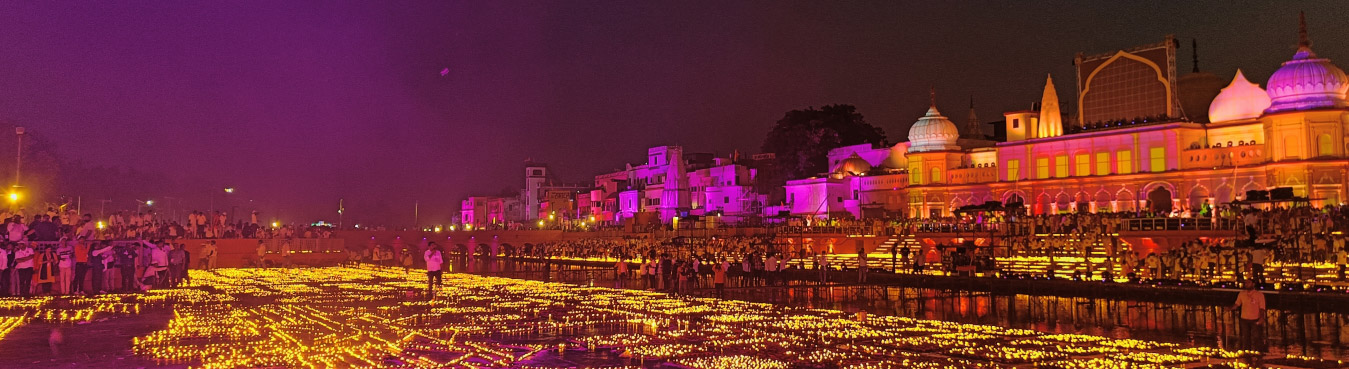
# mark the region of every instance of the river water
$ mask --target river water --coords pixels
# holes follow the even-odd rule
[[[806,281],[788,281],[787,285],[770,287],[742,286],[734,278],[728,282],[728,298],[812,308],[824,308],[926,319],[1027,329],[1053,333],[1077,333],[1119,338],[1129,338],[1228,348],[1237,341],[1237,315],[1229,306],[1206,303],[1177,303],[1127,299],[996,293],[889,285],[819,285]],[[1264,330],[1269,352],[1334,359],[1346,358],[1349,333],[1349,317],[1342,313],[1313,308],[1301,311],[1269,310]],[[488,261],[455,259],[448,271],[619,288],[647,288],[639,278],[616,281],[611,269],[532,262],[515,262],[502,259]],[[711,297],[711,289],[693,288],[691,294]]]

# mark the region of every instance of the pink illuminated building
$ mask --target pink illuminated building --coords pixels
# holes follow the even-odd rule
[[[1342,203],[1346,192],[1346,123],[1349,119],[1346,101],[1349,79],[1342,70],[1314,53],[1304,31],[1297,52],[1270,77],[1264,90],[1237,71],[1225,88],[1208,73],[1195,73],[1177,78],[1174,65],[1176,43],[1170,36],[1162,43],[1090,56],[1077,55],[1077,113],[1067,116],[1061,107],[1055,81],[1048,77],[1040,103],[1033,110],[1006,112],[1002,123],[1007,138],[998,142],[971,138],[939,111],[935,101],[909,130],[909,140],[887,148],[862,145],[838,148],[829,153],[830,174],[787,182],[787,207],[793,215],[816,217],[866,217],[901,214],[920,217],[950,216],[956,208],[992,201],[1024,203],[1028,211],[1036,214],[1074,212],[1183,211],[1242,199],[1246,191],[1290,187],[1296,196],[1310,198],[1314,205]]]
[[[623,170],[596,176],[596,189],[591,192],[590,201],[605,204],[595,211],[597,218],[605,222],[620,223],[670,223],[674,217],[700,216],[716,216],[725,221],[733,221],[761,213],[765,196],[755,193],[753,187],[757,171],[738,161],[738,154],[728,158],[716,157],[710,154],[686,154],[680,146],[659,146],[648,149],[646,164],[629,165]]]

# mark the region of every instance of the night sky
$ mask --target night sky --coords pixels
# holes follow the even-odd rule
[[[766,131],[788,110],[835,103],[853,104],[893,142],[903,140],[908,126],[926,110],[929,86],[936,88],[940,110],[963,124],[971,94],[984,121],[998,120],[1003,111],[1024,109],[1040,97],[1045,75],[1052,72],[1063,102],[1075,93],[1072,59],[1076,52],[1096,53],[1160,41],[1169,33],[1181,40],[1177,71],[1190,71],[1190,38],[1199,39],[1201,68],[1229,80],[1238,66],[1261,85],[1296,46],[1297,10],[1305,10],[1316,52],[1349,67],[1349,8],[1342,2],[1005,2],[559,1],[537,2],[491,1],[225,1],[89,2],[12,1],[0,3],[0,118],[54,142],[63,158],[163,174],[174,184],[164,195],[180,197],[183,208],[207,209],[208,194],[233,185],[235,202],[290,221],[333,220],[338,198],[345,198],[350,220],[410,226],[415,202],[420,201],[423,224],[448,221],[462,197],[521,186],[524,159],[547,162],[564,181],[590,181],[595,174],[643,161],[648,146],[678,144],[693,152],[756,152]],[[135,206],[131,198],[113,199],[113,206]]]

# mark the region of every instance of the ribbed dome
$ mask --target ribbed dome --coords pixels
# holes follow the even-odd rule
[[[1247,80],[1242,71],[1238,70],[1231,83],[1220,92],[1212,101],[1208,110],[1208,114],[1210,122],[1219,122],[1235,120],[1257,118],[1262,115],[1266,108],[1270,107],[1271,101],[1265,90],[1258,85]]]
[[[957,144],[960,134],[956,125],[940,113],[933,104],[924,116],[911,126],[908,133],[908,138],[910,142],[909,152],[917,152],[951,150],[959,150],[960,148]]]
[[[872,165],[864,159],[858,153],[853,153],[853,155],[839,163],[831,172],[836,174],[845,175],[861,175],[867,173],[872,169]]]
[[[1270,113],[1321,108],[1341,108],[1346,106],[1346,93],[1349,88],[1349,80],[1344,71],[1332,64],[1329,59],[1317,58],[1308,45],[1299,48],[1292,60],[1284,63],[1270,78],[1267,84],[1267,92],[1272,104],[1266,111]]]

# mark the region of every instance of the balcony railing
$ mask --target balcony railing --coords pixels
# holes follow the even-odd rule
[[[1131,231],[1201,231],[1224,230],[1233,230],[1237,226],[1238,222],[1232,219],[1190,218],[1135,218],[1123,220],[1124,230]]]

